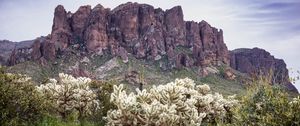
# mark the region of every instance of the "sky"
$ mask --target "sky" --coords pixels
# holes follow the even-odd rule
[[[295,77],[296,70],[300,70],[300,42],[300,0],[167,0],[131,0],[131,2],[145,3],[164,9],[168,9],[178,5],[182,7],[185,20],[193,20],[199,22],[203,19],[215,27],[223,29],[225,42],[230,50],[238,48],[250,48],[257,47],[265,49],[277,58],[284,59],[289,69],[291,69],[290,76]],[[59,4],[63,5],[67,11],[75,12],[81,5],[90,5],[93,7],[98,4],[100,4],[107,8],[112,8],[112,9],[120,4],[128,2],[128,0],[0,0],[0,40],[6,39],[8,40],[15,41],[30,40],[40,36],[48,35],[51,31],[54,8]],[[295,86],[300,90],[300,82],[298,81]]]

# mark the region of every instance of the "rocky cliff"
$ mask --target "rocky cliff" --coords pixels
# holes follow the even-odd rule
[[[230,61],[230,65],[232,68],[244,73],[246,73],[255,78],[262,77],[266,79],[272,83],[273,84],[282,84],[288,89],[293,91],[297,91],[297,89],[290,83],[289,78],[288,70],[285,63],[282,59],[277,59],[268,52],[262,49],[258,48],[255,48],[251,49],[237,49],[230,52],[231,59]]]
[[[76,47],[90,53],[95,53],[101,55],[105,53],[109,53],[116,56],[121,56],[126,62],[128,52],[137,58],[153,60],[158,60],[165,55],[168,60],[167,68],[198,66],[200,67],[215,66],[219,64],[225,64],[229,65],[229,53],[223,39],[223,32],[211,26],[205,21],[198,22],[188,21],[184,21],[183,16],[183,12],[180,6],[177,6],[165,11],[159,8],[144,4],[132,3],[129,2],[121,5],[111,10],[100,5],[95,6],[93,9],[89,6],[81,6],[75,13],[67,12],[61,4],[55,8],[52,30],[51,35],[36,39],[32,46],[30,52],[22,51],[26,54],[18,53],[17,49],[13,52],[9,61],[9,66],[24,61],[17,58],[26,56],[25,60],[37,60],[41,59],[51,60],[55,59],[57,55],[67,51],[69,46]],[[177,50],[183,48],[190,51],[190,55]]]
[[[194,67],[198,69],[198,75],[205,76],[212,70],[206,69],[209,67],[214,67],[222,65],[226,66],[230,66],[239,71],[251,74],[260,71],[280,71],[280,77],[274,81],[279,82],[287,82],[288,74],[283,61],[275,59],[269,56],[272,61],[266,60],[263,58],[267,52],[263,53],[259,50],[253,50],[253,55],[248,54],[246,50],[233,51],[230,55],[223,38],[223,30],[212,27],[205,21],[198,22],[190,21],[184,21],[182,8],[178,6],[165,10],[148,5],[128,2],[113,9],[105,8],[99,4],[93,8],[90,6],[82,6],[74,13],[66,11],[63,6],[59,5],[55,9],[52,30],[51,34],[45,37],[40,37],[23,47],[17,47],[15,43],[6,44],[10,42],[1,42],[1,49],[7,46],[11,47],[0,54],[1,64],[12,65],[30,60],[37,61],[42,64],[46,64],[46,61],[52,61],[64,54],[72,49],[80,50],[84,54],[89,54],[104,55],[108,54],[121,57],[124,63],[128,62],[128,55],[131,55],[138,59],[157,61],[163,58],[167,58],[166,62],[161,62],[160,65],[163,69],[167,69],[187,67]],[[251,59],[255,58],[254,54],[262,58],[253,63]],[[257,63],[263,66],[268,66],[268,68],[260,67],[256,67]]]

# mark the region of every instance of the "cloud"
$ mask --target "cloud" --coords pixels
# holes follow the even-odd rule
[[[241,3],[247,5],[240,5],[242,6],[246,6],[248,10],[244,10],[244,12],[237,15],[239,17],[238,21],[239,20],[247,24],[256,25],[257,28],[261,28],[260,30],[266,31],[266,35],[270,35],[269,33],[273,34],[276,33],[280,33],[282,37],[283,36],[287,36],[288,37],[293,36],[296,34],[300,33],[300,28],[299,30],[300,22],[300,1],[289,0],[285,1],[271,1],[265,0],[267,1],[263,1],[251,3]],[[277,38],[279,36],[273,36],[273,38]]]

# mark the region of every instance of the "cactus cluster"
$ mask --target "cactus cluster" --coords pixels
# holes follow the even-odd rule
[[[107,125],[155,125],[159,126],[182,125],[196,126],[201,125],[202,122],[209,122],[216,119],[222,119],[226,117],[226,114],[229,109],[234,106],[237,105],[238,101],[234,99],[234,96],[230,96],[226,100],[221,94],[217,93],[212,94],[208,85],[196,85],[192,79],[186,78],[184,79],[176,79],[175,82],[172,82],[165,85],[154,86],[148,90],[142,90],[136,89],[136,93],[127,94],[122,84],[118,86],[115,85],[113,93],[111,95],[111,102],[117,106],[117,109],[109,111],[106,118],[107,122]]]
[[[53,107],[60,113],[62,117],[64,117],[69,113],[75,110],[79,111],[79,117],[89,114],[94,110],[94,108],[98,106],[98,101],[97,101],[95,92],[90,88],[89,84],[91,81],[91,79],[83,77],[76,78],[70,75],[61,73],[59,75],[59,80],[53,79],[49,79],[50,82],[44,85],[44,84],[37,86],[38,91],[41,93],[48,99],[53,102]]]

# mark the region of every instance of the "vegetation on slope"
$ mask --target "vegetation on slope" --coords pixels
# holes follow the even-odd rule
[[[127,63],[123,63],[123,62],[120,58],[116,57],[117,59],[116,66],[112,67],[112,69],[108,69],[105,73],[99,72],[100,67],[106,67],[111,64],[107,63],[115,58],[108,54],[102,55],[96,55],[86,54],[83,56],[76,55],[80,51],[73,50],[66,53],[58,57],[55,61],[47,62],[46,65],[42,65],[36,62],[29,61],[12,66],[7,68],[7,72],[12,73],[16,73],[25,74],[31,77],[33,77],[33,81],[37,83],[44,83],[50,78],[58,78],[58,74],[62,72],[70,74],[73,74],[74,69],[79,70],[85,71],[90,75],[86,76],[93,79],[110,81],[111,80],[126,84],[128,89],[133,90],[139,86],[139,84],[132,84],[127,81],[125,76],[129,73],[133,71],[138,73],[139,78],[136,80],[143,81],[143,88],[149,88],[153,85],[171,82],[173,80],[177,78],[184,78],[188,77],[192,79],[197,83],[206,83],[211,87],[213,91],[217,91],[225,95],[235,94],[239,94],[245,90],[242,80],[243,80],[243,76],[239,75],[237,79],[233,80],[227,80],[223,77],[221,72],[218,74],[212,74],[205,77],[200,77],[197,72],[198,68],[194,67],[190,68],[174,69],[164,69],[161,64],[167,64],[166,57],[162,57],[160,60],[156,61],[140,59],[137,59],[129,54],[129,60]],[[177,47],[177,51],[189,52],[191,50],[184,50],[184,48]]]

